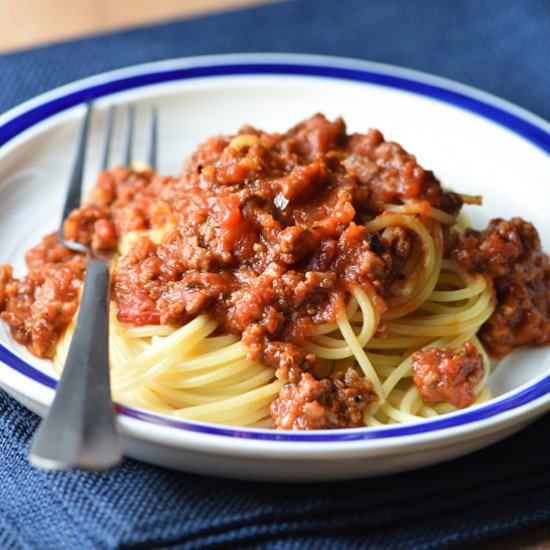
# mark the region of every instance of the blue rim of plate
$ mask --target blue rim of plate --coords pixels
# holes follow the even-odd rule
[[[279,62],[270,59],[264,62],[228,62],[154,70],[155,65],[163,67],[163,62],[146,65],[141,73],[128,76],[116,77],[120,71],[113,71],[111,81],[95,83],[44,101],[13,117],[0,127],[0,147],[33,126],[61,112],[92,99],[96,99],[116,93],[158,84],[209,77],[257,75],[274,75],[316,77],[373,84],[409,92],[440,101],[479,115],[508,129],[550,154],[550,132],[520,114],[513,112],[516,108],[489,96],[476,98],[476,90],[468,90],[449,81],[428,82],[432,77],[417,72],[417,80],[411,72],[393,75],[389,66],[380,67],[359,61],[352,68],[346,63],[339,65],[335,58],[322,63],[318,60],[306,63],[292,60]],[[284,432],[245,428],[226,427],[170,418],[128,406],[117,405],[118,414],[132,419],[201,434],[255,440],[314,442],[336,442],[385,439],[411,436],[458,427],[484,420],[528,404],[550,393],[550,374],[536,383],[516,392],[470,410],[420,423],[379,428],[362,428],[325,432]],[[55,388],[57,381],[29,364],[0,344],[0,361],[21,374],[48,388]],[[396,73],[401,72],[400,68],[394,68]]]

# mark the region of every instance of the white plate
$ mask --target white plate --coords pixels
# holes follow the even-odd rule
[[[546,250],[550,250],[550,225],[547,220],[550,165],[550,125],[535,116],[485,93],[442,79],[399,68],[351,60],[274,54],[270,55],[239,55],[173,60],[114,71],[65,86],[23,104],[0,117],[0,263],[12,263],[20,275],[24,272],[23,253],[58,223],[83,101],[95,97],[101,114],[107,104],[132,101],[139,108],[154,104],[160,107],[161,172],[179,173],[184,159],[204,138],[217,133],[233,133],[245,122],[268,131],[282,131],[319,111],[331,118],[343,115],[350,131],[364,131],[373,126],[417,155],[422,166],[433,169],[446,185],[462,192],[485,195],[483,208],[467,208],[475,225],[484,226],[491,217],[517,215],[536,223]],[[406,470],[460,456],[508,436],[550,408],[550,347],[517,352],[499,365],[490,382],[495,398],[487,404],[418,424],[324,432],[295,433],[229,428],[167,418],[122,406],[117,417],[124,437],[126,455],[156,464],[187,471],[227,477],[270,480],[323,480],[362,477]],[[53,399],[55,377],[49,363],[37,359],[13,342],[3,324],[0,328],[0,385],[33,411],[43,414]],[[98,148],[91,150],[87,181],[91,184],[99,162]],[[99,134],[100,115],[91,131]]]

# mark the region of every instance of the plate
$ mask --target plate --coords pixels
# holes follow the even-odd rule
[[[235,133],[245,122],[267,131],[283,131],[319,111],[329,118],[344,117],[350,131],[365,132],[370,126],[381,130],[387,139],[397,141],[416,155],[421,165],[433,170],[446,186],[485,198],[484,207],[466,207],[474,225],[482,228],[490,218],[520,216],[533,222],[539,230],[546,251],[550,251],[550,226],[547,222],[547,180],[550,169],[550,125],[530,113],[487,94],[447,80],[396,67],[353,60],[301,55],[258,54],[179,59],[116,70],[64,86],[27,102],[0,117],[0,263],[12,263],[20,275],[24,272],[23,253],[58,223],[83,103],[95,97],[99,114],[95,117],[86,173],[87,185],[92,184],[99,165],[100,120],[108,105],[132,102],[143,116],[151,104],[159,107],[160,129],[160,172],[178,174],[185,159],[204,138],[219,133]],[[521,351],[500,362],[489,382],[495,398],[483,405],[414,424],[332,431],[285,432],[225,427],[172,419],[127,407],[118,407],[118,424],[123,435],[125,455],[147,462],[194,473],[243,479],[304,481],[345,479],[380,475],[429,465],[472,452],[514,433],[550,408],[550,347]],[[34,357],[11,340],[6,325],[0,325],[0,386],[29,408],[42,416],[52,401],[56,379],[50,364]]]

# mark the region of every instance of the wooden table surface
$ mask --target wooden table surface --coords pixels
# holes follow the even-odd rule
[[[250,6],[272,3],[279,0],[0,0],[0,54],[42,45],[62,40],[93,35],[99,33],[129,28],[187,17],[192,17]],[[537,550],[550,549],[550,526],[545,526],[517,535],[474,546],[474,550],[497,550],[504,549]]]
[[[179,18],[196,16],[254,5],[272,3],[277,0],[0,0],[0,53],[12,51],[45,44],[56,41],[161,22]]]

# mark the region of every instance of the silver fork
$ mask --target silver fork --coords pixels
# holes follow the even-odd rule
[[[71,250],[85,253],[87,257],[86,274],[75,329],[62,375],[57,387],[53,403],[35,435],[30,449],[29,460],[32,465],[43,469],[60,470],[75,468],[98,471],[115,467],[122,459],[120,438],[115,422],[115,415],[110,392],[108,326],[109,289],[110,285],[109,267],[110,255],[98,253],[91,248],[76,242],[64,240],[63,225],[70,212],[80,206],[87,136],[93,106],[88,102],[81,126],[75,160],[57,239]],[[107,115],[102,158],[102,169],[108,168],[114,115],[114,108],[110,108]],[[134,108],[128,107],[124,164],[129,165],[132,157],[134,118]],[[157,131],[156,110],[151,113],[150,140],[148,162],[153,169],[156,165]]]

